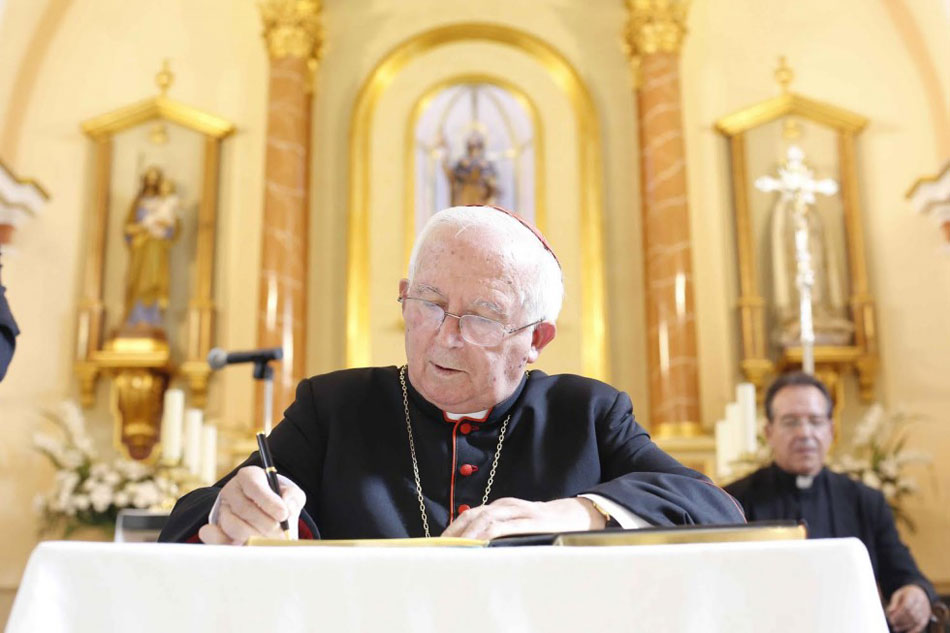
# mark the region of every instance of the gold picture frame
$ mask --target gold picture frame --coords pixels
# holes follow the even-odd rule
[[[741,340],[740,367],[745,378],[756,385],[759,397],[771,374],[802,366],[802,347],[789,347],[778,353],[769,353],[766,326],[767,303],[760,280],[756,255],[758,251],[749,196],[751,189],[747,156],[750,132],[765,125],[792,117],[831,131],[834,135],[846,258],[847,303],[854,328],[852,343],[847,345],[817,345],[814,350],[816,374],[826,382],[840,404],[844,399],[844,389],[840,378],[845,372],[853,371],[857,374],[861,399],[866,402],[873,399],[878,360],[878,350],[873,299],[869,290],[856,160],[856,138],[869,122],[859,114],[788,91],[791,73],[782,59],[776,76],[783,88],[781,95],[752,105],[719,119],[715,124],[716,130],[728,140],[739,284],[738,308]]]
[[[97,379],[104,374],[113,377],[113,402],[116,419],[115,445],[134,459],[151,459],[158,440],[163,393],[173,372],[170,351],[165,341],[141,338],[104,340],[105,317],[104,284],[106,246],[110,212],[110,187],[112,176],[113,139],[116,134],[150,121],[174,123],[203,137],[203,156],[193,277],[188,299],[185,360],[176,371],[187,381],[192,405],[201,409],[206,405],[209,367],[205,359],[211,348],[215,307],[212,290],[222,140],[234,132],[235,126],[225,119],[169,98],[165,95],[172,78],[166,63],[156,78],[161,91],[159,95],[109,112],[83,122],[81,128],[94,144],[93,203],[87,217],[88,237],[78,314],[75,371],[79,379],[81,404],[87,408],[95,405]]]

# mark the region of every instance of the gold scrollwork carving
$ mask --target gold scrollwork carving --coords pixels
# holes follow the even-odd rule
[[[643,56],[659,53],[678,53],[686,34],[686,20],[691,0],[626,0],[629,17],[623,35],[623,47],[630,60],[635,86],[639,88],[642,80],[641,73],[641,61]]]
[[[311,70],[315,70],[316,64],[322,56],[324,36],[321,13],[321,3],[317,0],[264,0],[259,6],[264,27],[263,34],[270,56],[274,59],[289,57],[295,57],[308,60]]]
[[[119,430],[121,443],[133,459],[142,460],[148,457],[158,440],[163,393],[169,376],[164,371],[142,368],[118,370],[114,380],[115,404],[122,424]]]

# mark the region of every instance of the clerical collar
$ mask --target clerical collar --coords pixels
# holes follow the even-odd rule
[[[446,411],[443,411],[444,418],[453,422],[465,419],[473,421],[483,421],[487,419],[492,409],[487,409],[472,413],[454,413]]]
[[[487,417],[484,418],[484,423],[489,424],[500,422],[509,412],[520,396],[526,384],[528,375],[526,371],[519,384],[510,396],[487,411],[480,412],[483,416],[479,416],[479,412],[469,414],[463,414],[464,417],[478,420],[487,413]],[[446,412],[428,401],[417,391],[410,380],[407,371],[407,393],[412,401],[426,416],[444,420],[455,420],[451,416],[459,417],[459,415]]]
[[[824,468],[815,475],[798,475],[784,471],[783,469],[773,462],[772,466],[777,480],[782,487],[789,489],[796,489],[802,491],[809,491],[821,477],[824,472]]]
[[[797,475],[796,478],[796,487],[799,489],[810,489],[814,482],[815,477],[808,475]]]

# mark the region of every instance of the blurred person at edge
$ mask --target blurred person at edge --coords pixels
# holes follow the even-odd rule
[[[15,350],[16,341],[16,337],[19,333],[17,325],[13,318],[12,312],[5,296],[5,288],[0,280],[0,381],[2,381],[6,373]],[[2,264],[0,264],[0,270],[2,270]]]

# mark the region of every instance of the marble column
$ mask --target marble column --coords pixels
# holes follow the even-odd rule
[[[642,225],[648,333],[648,363],[650,394],[649,422],[652,433],[659,437],[690,437],[702,434],[699,418],[699,387],[686,164],[682,122],[679,68],[679,51],[685,32],[685,19],[689,2],[672,0],[628,0],[629,20],[626,36],[627,49],[632,61],[637,94],[642,203]]]
[[[320,3],[295,0],[265,0],[260,6],[270,62],[265,160],[257,346],[262,347],[283,347],[284,362],[275,364],[273,412],[276,420],[293,399],[296,383],[304,377],[307,317],[307,273],[311,112],[314,75],[321,48]],[[263,389],[258,386],[255,425],[260,426],[263,408]]]

